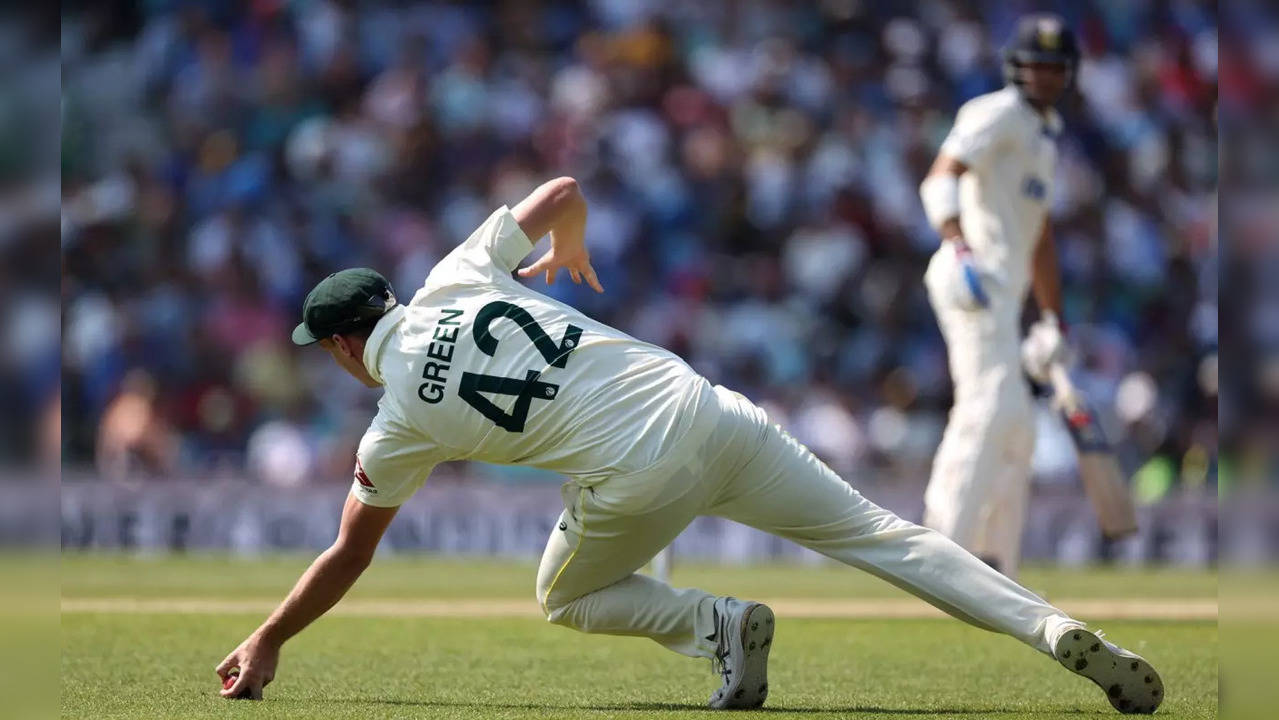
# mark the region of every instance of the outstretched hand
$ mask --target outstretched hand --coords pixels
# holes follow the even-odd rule
[[[527,267],[516,270],[519,277],[530,278],[544,272],[547,285],[553,284],[559,269],[566,269],[574,283],[581,284],[584,278],[588,285],[598,293],[603,293],[604,291],[590,262],[589,253],[583,245],[570,249],[559,247],[553,240],[551,249],[535,262]]]
[[[229,699],[248,699],[261,700],[263,688],[273,680],[279,656],[279,648],[261,641],[254,637],[250,637],[225,658],[215,669],[224,686],[220,693],[221,697]],[[231,683],[227,684],[229,678],[234,678]]]

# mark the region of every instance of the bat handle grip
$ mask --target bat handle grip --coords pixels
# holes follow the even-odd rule
[[[1068,409],[1073,410],[1079,407],[1079,400],[1077,391],[1064,365],[1059,362],[1053,362],[1048,370],[1055,397],[1058,403]]]

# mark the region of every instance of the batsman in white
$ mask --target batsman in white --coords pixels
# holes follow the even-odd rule
[[[1033,402],[1021,369],[1047,383],[1050,366],[1063,355],[1060,278],[1048,214],[1061,118],[1053,107],[1070,83],[1079,57],[1074,34],[1056,15],[1034,15],[1021,18],[1003,56],[1007,87],[964,103],[919,191],[927,218],[943,238],[926,271],[925,284],[947,346],[955,400],[926,491],[924,522],[1013,578],[1018,568],[1035,433]],[[1021,309],[1031,288],[1042,314],[1019,351]]]
[[[274,613],[215,669],[227,685],[222,696],[258,698],[275,674],[281,645],[334,605],[368,565],[397,508],[421,486],[438,462],[462,459],[540,467],[568,476],[562,492],[565,508],[547,543],[537,576],[536,599],[550,622],[586,632],[647,637],[680,654],[711,659],[724,681],[708,701],[713,708],[758,707],[768,694],[767,660],[775,629],[773,612],[763,604],[674,587],[635,572],[699,515],[720,515],[776,534],[877,575],[977,627],[1004,632],[1102,683],[1120,709],[1150,711],[1161,700],[1162,685],[1147,662],[1111,644],[936,532],[911,523],[870,503],[741,395],[706,381],[673,353],[635,339],[523,285],[512,274],[538,238],[550,233],[550,251],[517,275],[553,280],[562,272],[602,293],[583,241],[587,205],[574,180],[562,177],[541,186],[512,210],[502,206],[434,268],[408,305],[400,305],[384,277],[369,269],[344,270],[321,281],[307,297],[294,342],[320,344],[340,366],[369,387],[384,387],[378,412],[358,448],[354,478],[335,543],[321,554]]]

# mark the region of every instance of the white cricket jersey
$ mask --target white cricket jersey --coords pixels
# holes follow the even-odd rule
[[[960,225],[965,238],[980,264],[1003,280],[998,293],[1021,306],[1029,286],[1031,263],[1050,205],[1057,152],[1054,139],[1061,129],[1060,116],[1051,108],[1046,117],[1038,113],[1012,85],[973,99],[961,106],[953,127],[939,151],[960,161],[969,169],[960,178]]]
[[[397,306],[378,322],[365,346],[364,365],[385,388],[377,413],[358,447],[353,493],[365,504],[388,507],[400,505],[420,486],[438,462],[461,459],[532,466],[565,474],[581,485],[592,485],[607,478],[634,477],[681,462],[709,434],[716,406],[711,385],[674,354],[591,319],[571,307],[525,287],[510,275],[533,246],[507,207],[502,207],[435,267],[407,306]]]

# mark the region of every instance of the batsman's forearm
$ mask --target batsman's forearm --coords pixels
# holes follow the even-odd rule
[[[336,545],[323,552],[302,575],[288,596],[256,632],[258,636],[278,646],[299,632],[326,612],[340,600],[367,567],[370,560],[341,550]]]
[[[1034,252],[1032,272],[1032,285],[1034,297],[1041,311],[1050,310],[1059,318],[1063,318],[1061,280],[1055,243],[1050,229],[1046,223],[1044,230]]]

